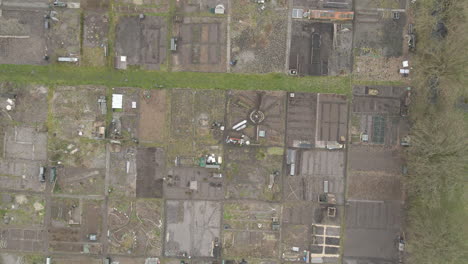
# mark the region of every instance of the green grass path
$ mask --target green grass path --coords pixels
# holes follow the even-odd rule
[[[18,83],[28,83],[52,85],[102,85],[110,87],[126,87],[157,88],[159,84],[166,88],[222,89],[253,90],[279,90],[346,94],[350,94],[351,88],[350,77],[321,76],[317,77],[292,77],[282,74],[243,74],[221,73],[183,72],[170,72],[135,70],[120,71],[107,68],[78,67],[71,65],[53,65],[47,66],[25,65],[0,65],[0,81],[8,81]]]

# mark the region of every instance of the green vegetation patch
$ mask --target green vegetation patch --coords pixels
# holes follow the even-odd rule
[[[267,153],[270,155],[283,155],[284,153],[284,149],[279,147],[270,147],[267,149]]]
[[[464,1],[432,0],[420,0],[414,7],[416,14],[416,31],[418,35],[417,49],[415,59],[415,73],[412,79],[415,90],[410,111],[412,121],[411,138],[411,145],[407,150],[408,172],[405,178],[405,185],[408,195],[407,232],[409,256],[408,263],[465,263],[468,258],[468,230],[465,222],[468,217],[467,199],[468,151],[468,139],[466,115],[457,108],[456,103],[466,90],[466,68],[468,60],[468,52],[458,52],[466,49],[468,32],[466,27],[459,27],[467,23],[468,2]],[[438,22],[443,22],[449,33],[444,37],[438,37],[434,30]]]

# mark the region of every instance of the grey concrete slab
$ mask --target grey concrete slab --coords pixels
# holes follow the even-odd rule
[[[219,202],[205,201],[181,201],[169,200],[166,204],[166,223],[165,256],[180,256],[185,253],[190,256],[195,257],[208,257],[212,256],[212,246],[215,239],[220,237],[221,204]]]

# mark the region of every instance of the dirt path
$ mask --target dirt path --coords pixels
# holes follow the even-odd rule
[[[105,258],[106,255],[107,257],[109,245],[108,232],[108,219],[107,221],[108,216],[107,212],[108,212],[109,197],[108,196],[109,192],[110,178],[110,148],[108,143],[106,146],[106,164],[105,169],[106,167],[105,174],[105,189],[104,187],[105,194],[104,205],[100,208],[102,208],[102,232],[101,236],[102,248],[102,254]]]

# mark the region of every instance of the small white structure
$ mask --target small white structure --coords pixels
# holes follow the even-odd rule
[[[74,57],[58,57],[58,62],[78,62],[78,58]]]
[[[216,6],[214,11],[216,15],[217,14],[224,14],[225,12],[225,7],[221,4],[220,4]]]
[[[264,130],[259,130],[258,135],[260,137],[265,138],[266,136],[266,131]]]
[[[231,128],[234,130],[236,130],[244,125],[246,125],[247,121],[248,120],[244,120],[236,124]]]
[[[304,10],[302,9],[293,9],[292,12],[292,18],[297,18],[295,19],[303,18]]]
[[[137,107],[137,103],[134,101],[132,101],[132,109],[136,109]]]
[[[326,179],[324,182],[323,180],[323,191],[324,193],[328,193],[329,191],[329,183]]]
[[[403,69],[405,68],[401,69],[400,68],[399,72],[403,77],[407,77],[409,75],[410,71],[409,69]]]
[[[112,109],[122,109],[123,107],[123,95],[121,94],[112,94]]]

